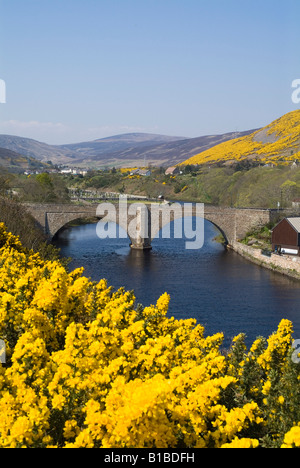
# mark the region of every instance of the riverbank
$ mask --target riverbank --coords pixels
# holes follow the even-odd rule
[[[260,266],[281,274],[287,276],[300,280],[300,257],[281,256],[272,253],[270,257],[266,256],[261,253],[261,249],[257,249],[243,244],[238,242],[234,242],[229,248],[250,261]]]

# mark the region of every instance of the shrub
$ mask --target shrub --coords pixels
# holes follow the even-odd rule
[[[299,382],[299,366],[291,361],[292,324],[284,319],[277,330],[268,340],[260,338],[247,351],[243,334],[235,338],[228,354],[222,351],[223,334],[205,337],[204,328],[193,320],[177,320],[167,316],[169,297],[166,293],[151,307],[136,307],[134,294],[123,289],[115,291],[103,280],[96,284],[84,277],[82,268],[69,274],[59,262],[43,260],[39,255],[26,250],[17,238],[7,232],[1,223],[0,231],[0,338],[6,341],[7,363],[0,366],[0,448],[28,447],[32,448],[69,447],[114,448],[259,447],[299,446],[300,399]]]

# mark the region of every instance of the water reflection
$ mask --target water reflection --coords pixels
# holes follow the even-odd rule
[[[96,281],[106,278],[116,289],[123,286],[128,290],[134,290],[137,302],[147,306],[155,303],[159,296],[167,291],[171,295],[170,314],[178,318],[195,318],[205,326],[208,334],[224,331],[226,335],[226,345],[237,333],[246,332],[249,344],[259,335],[269,336],[277,327],[282,318],[287,318],[293,321],[296,332],[294,338],[300,338],[300,316],[299,312],[300,296],[299,282],[264,269],[250,263],[233,252],[225,251],[223,247],[213,241],[216,231],[212,224],[205,222],[205,246],[199,251],[185,251],[185,239],[154,239],[152,251],[143,252],[131,249],[129,239],[111,239],[101,240],[96,237],[96,225],[90,225],[71,228],[61,233],[56,242],[66,257],[72,257],[71,269],[84,266],[86,275]]]

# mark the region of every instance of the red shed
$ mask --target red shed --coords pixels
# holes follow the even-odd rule
[[[300,217],[296,217],[294,218],[286,218],[284,219],[276,225],[272,232],[272,250],[287,254],[296,255],[300,256]]]

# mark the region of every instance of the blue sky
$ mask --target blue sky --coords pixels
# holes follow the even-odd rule
[[[145,132],[191,137],[254,128],[265,125],[282,115],[298,108],[291,100],[292,80],[300,78],[300,27],[300,4],[298,0],[137,0],[0,0],[0,79],[5,80],[7,89],[7,104],[0,104],[0,132],[33,138],[53,144],[59,144],[96,139],[120,133]]]

